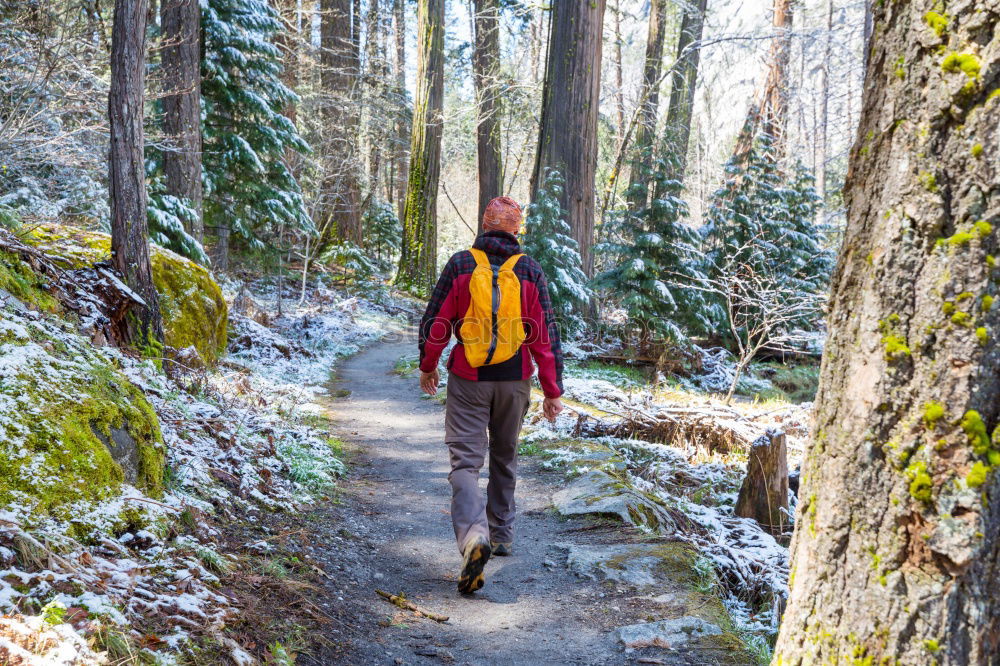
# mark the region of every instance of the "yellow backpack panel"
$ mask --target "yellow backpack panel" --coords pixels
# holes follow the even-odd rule
[[[508,360],[515,355],[524,341],[525,335],[521,314],[521,285],[513,270],[522,254],[511,255],[501,266],[493,266],[483,251],[473,248],[471,252],[477,264],[469,283],[471,300],[460,329],[460,337],[463,344],[466,357],[471,367],[497,364]]]

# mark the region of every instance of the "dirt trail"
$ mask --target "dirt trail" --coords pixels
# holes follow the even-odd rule
[[[391,373],[395,361],[413,349],[412,342],[380,344],[348,360],[338,371],[338,386],[351,392],[330,406],[336,432],[358,448],[349,477],[342,484],[342,504],[324,510],[312,521],[316,526],[315,555],[335,578],[322,606],[335,617],[328,638],[339,645],[325,654],[299,658],[301,663],[390,664],[628,664],[654,655],[648,650],[626,654],[614,638],[613,628],[636,621],[636,599],[599,583],[579,578],[565,568],[565,556],[552,543],[570,541],[580,543],[622,538],[621,528],[597,528],[581,521],[565,521],[547,510],[561,477],[540,469],[532,459],[522,458],[517,498],[519,513],[515,556],[490,560],[485,588],[471,598],[456,592],[455,579],[460,562],[449,517],[448,456],[443,441],[443,407],[435,401],[421,398],[415,377],[404,378]],[[451,617],[444,625],[399,610],[375,595],[375,588],[401,594],[429,610]],[[657,659],[643,663],[717,663],[716,654],[666,652],[652,647]]]

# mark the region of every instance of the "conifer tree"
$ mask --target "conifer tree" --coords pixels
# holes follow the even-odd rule
[[[702,230],[706,248],[707,276],[716,280],[727,265],[745,264],[755,275],[770,275],[784,287],[800,292],[818,293],[828,287],[833,264],[833,253],[823,245],[824,229],[815,223],[815,213],[820,202],[814,188],[812,175],[802,165],[796,165],[788,175],[778,167],[771,152],[773,141],[768,135],[761,135],[750,146],[745,154],[733,158],[726,167],[727,179],[713,197],[706,226]],[[707,316],[716,329],[724,331],[725,311],[717,299],[710,299]],[[816,323],[802,320],[798,325],[808,327]]]
[[[261,236],[283,227],[312,230],[312,223],[305,210],[299,184],[283,159],[288,148],[306,154],[310,149],[283,110],[298,101],[297,95],[281,82],[280,52],[273,42],[275,34],[281,27],[277,11],[265,0],[207,0],[203,2],[202,21],[205,51],[202,63],[202,91],[204,134],[205,225],[229,228],[258,249],[262,248]]]
[[[696,231],[684,223],[688,206],[681,197],[683,185],[667,175],[676,171],[672,155],[667,153],[654,160],[636,162],[646,172],[637,175],[628,195],[630,201],[647,201],[647,182],[653,182],[656,195],[640,208],[617,210],[604,226],[605,240],[595,248],[610,265],[593,279],[592,285],[596,290],[610,292],[627,314],[629,321],[628,334],[638,334],[640,343],[652,338],[664,336],[676,341],[705,331],[710,324],[706,316],[703,292],[697,288],[703,280],[703,268],[698,251],[700,239]]]
[[[593,295],[583,270],[577,242],[572,236],[572,229],[566,220],[567,212],[559,205],[563,192],[563,180],[558,171],[550,169],[545,172],[544,186],[537,191],[535,200],[527,208],[523,251],[538,261],[548,281],[548,288],[554,311],[561,326],[570,331],[578,330],[583,323],[581,314]]]

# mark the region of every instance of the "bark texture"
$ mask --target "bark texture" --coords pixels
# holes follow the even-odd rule
[[[789,522],[786,513],[788,509],[788,472],[786,439],[784,433],[770,431],[752,443],[748,454],[747,473],[740,490],[734,510],[735,515],[754,519],[765,529],[776,535],[780,534]]]
[[[200,59],[200,9],[198,0],[162,0],[160,19],[163,38],[162,59],[165,95],[163,99],[164,131],[172,146],[163,152],[163,163],[167,192],[172,195],[187,199],[198,217],[189,224],[187,231],[200,242],[203,240],[201,159],[202,155]]]
[[[437,219],[437,199],[440,170],[444,76],[444,0],[420,0],[418,11],[418,41],[417,88],[414,106],[408,184],[405,201],[401,255],[395,283],[418,294],[428,294],[436,281]]]
[[[667,148],[673,152],[675,157],[671,177],[676,180],[683,181],[685,175],[693,114],[694,98],[697,86],[697,78],[700,60],[700,43],[702,39],[707,0],[694,0],[690,4],[686,4],[678,38],[676,59],[671,78],[671,90],[668,105],[666,124]]]
[[[1000,93],[1000,44],[997,3],[949,3],[946,15],[926,3],[876,3],[860,125],[846,182],[847,230],[834,280],[813,441],[804,461],[792,554],[790,597],[777,642],[775,663],[996,664],[1000,650],[1000,486],[996,469],[1000,459],[1000,321],[993,300],[999,291],[994,257],[1000,249],[995,228],[1000,221]]]
[[[589,276],[593,271],[592,245],[594,236],[595,198],[594,186],[597,154],[597,128],[605,0],[590,0],[579,2],[555,2],[552,6],[539,141],[530,186],[532,197],[537,192],[547,169],[557,169],[564,178],[564,188],[560,202],[579,248],[584,270]]]
[[[108,109],[110,134],[109,185],[111,204],[112,264],[123,274],[126,284],[142,298],[146,307],[140,308],[130,316],[126,333],[129,343],[141,347],[163,341],[163,330],[157,295],[152,278],[148,244],[147,203],[143,157],[143,103],[146,48],[145,33],[148,6],[146,0],[116,0],[112,30],[111,75]]]
[[[473,65],[477,102],[478,117],[477,134],[479,194],[478,218],[480,221],[488,201],[503,194],[503,169],[501,148],[499,58],[499,18],[498,0],[475,0],[475,47],[473,57]]]
[[[648,197],[648,190],[644,187],[637,187],[649,183],[649,172],[653,139],[655,135],[659,103],[659,93],[665,36],[667,21],[667,0],[651,0],[642,87],[640,93],[640,102],[641,108],[635,138],[635,149],[636,157],[632,166],[628,200],[630,208],[634,211],[645,208]]]
[[[325,98],[322,110],[328,136],[326,154],[332,157],[326,161],[323,188],[324,203],[320,217],[320,225],[325,231],[322,245],[336,238],[360,245],[362,236],[357,161],[357,119],[354,89],[358,79],[358,62],[351,21],[352,11],[352,0],[321,0],[322,19],[321,28],[321,81]]]
[[[410,141],[409,128],[405,115],[406,105],[406,93],[405,70],[406,66],[405,47],[406,20],[404,9],[404,0],[393,0],[393,21],[394,25],[396,92],[399,110],[396,122],[396,150],[394,156],[394,168],[397,209],[397,215],[400,220],[404,219],[405,209],[405,195],[408,178],[408,164],[407,147]]]

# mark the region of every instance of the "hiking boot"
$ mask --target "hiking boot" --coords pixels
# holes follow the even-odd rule
[[[490,541],[492,556],[501,556],[503,557],[512,555],[512,542],[496,542]]]
[[[478,590],[485,584],[483,570],[491,555],[491,549],[488,540],[482,536],[475,536],[468,540],[464,549],[464,559],[462,569],[458,579],[458,591],[463,594],[469,594]]]

